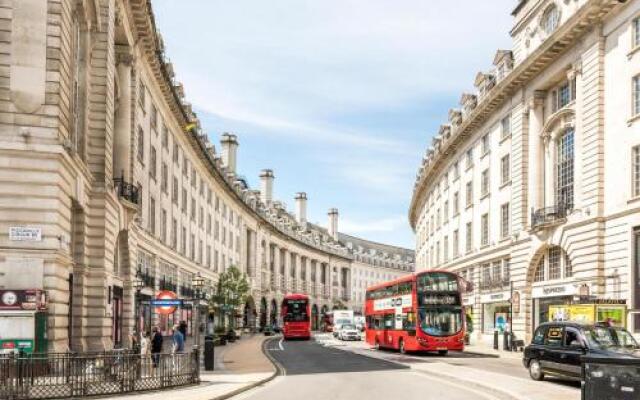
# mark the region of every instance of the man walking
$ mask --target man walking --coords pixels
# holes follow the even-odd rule
[[[177,354],[179,353],[183,353],[184,351],[185,338],[180,329],[179,325],[175,324],[173,328],[173,337],[172,335],[173,343],[173,352]]]
[[[153,327],[152,331],[151,348],[153,367],[157,369],[159,361],[160,357],[160,353],[162,352],[163,339],[162,335],[157,327]]]

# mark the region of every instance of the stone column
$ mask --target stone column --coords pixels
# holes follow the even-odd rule
[[[536,91],[529,105],[529,133],[530,165],[529,172],[530,176],[529,185],[530,203],[532,208],[536,210],[545,206],[545,183],[545,176],[548,175],[544,145],[542,138],[544,133],[542,131],[544,123],[544,105],[547,93],[544,91]]]
[[[113,159],[114,169],[113,173],[115,177],[124,177],[125,181],[132,182],[132,177],[130,168],[131,152],[131,112],[132,108],[131,99],[131,68],[133,57],[128,46],[116,46],[117,66],[117,80],[119,91],[117,100],[117,110],[114,125],[114,136]]]
[[[274,245],[273,250],[273,261],[272,282],[273,282],[276,289],[277,290],[280,286],[280,250],[278,246]]]

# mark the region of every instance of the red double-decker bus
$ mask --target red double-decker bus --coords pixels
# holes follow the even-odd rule
[[[465,320],[461,294],[468,284],[455,274],[443,271],[425,271],[371,287],[367,289],[365,306],[366,326],[366,341],[377,348],[385,348],[396,349],[403,353],[409,351],[435,351],[444,356],[450,350],[464,350]]]
[[[311,316],[309,297],[303,294],[289,294],[284,297],[281,307],[281,314],[283,322],[283,327],[282,331],[284,339],[299,338],[310,339],[311,335]]]

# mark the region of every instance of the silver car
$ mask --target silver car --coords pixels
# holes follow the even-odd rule
[[[340,330],[338,332],[338,338],[341,340],[354,340],[358,341],[361,340],[360,333],[356,326],[352,324],[346,324],[341,326]]]

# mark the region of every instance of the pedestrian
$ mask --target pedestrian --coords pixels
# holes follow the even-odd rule
[[[185,338],[180,329],[179,325],[175,324],[173,328],[173,337],[172,335],[173,343],[173,352],[177,354],[180,353],[184,352],[184,350]]]
[[[179,324],[179,329],[186,341],[187,333],[187,325],[186,321],[182,320]]]
[[[152,331],[153,335],[151,341],[151,352],[153,365],[154,369],[158,367],[160,356],[161,351],[162,353],[163,341],[163,337],[161,333],[157,327],[153,327]]]
[[[140,346],[137,335],[134,333],[133,333],[129,335],[129,336],[131,344],[131,350],[135,353],[137,354],[140,350]]]
[[[150,351],[151,349],[149,336],[148,332],[143,332],[141,336],[140,345],[140,354],[143,373],[144,372],[148,371],[150,362]]]

